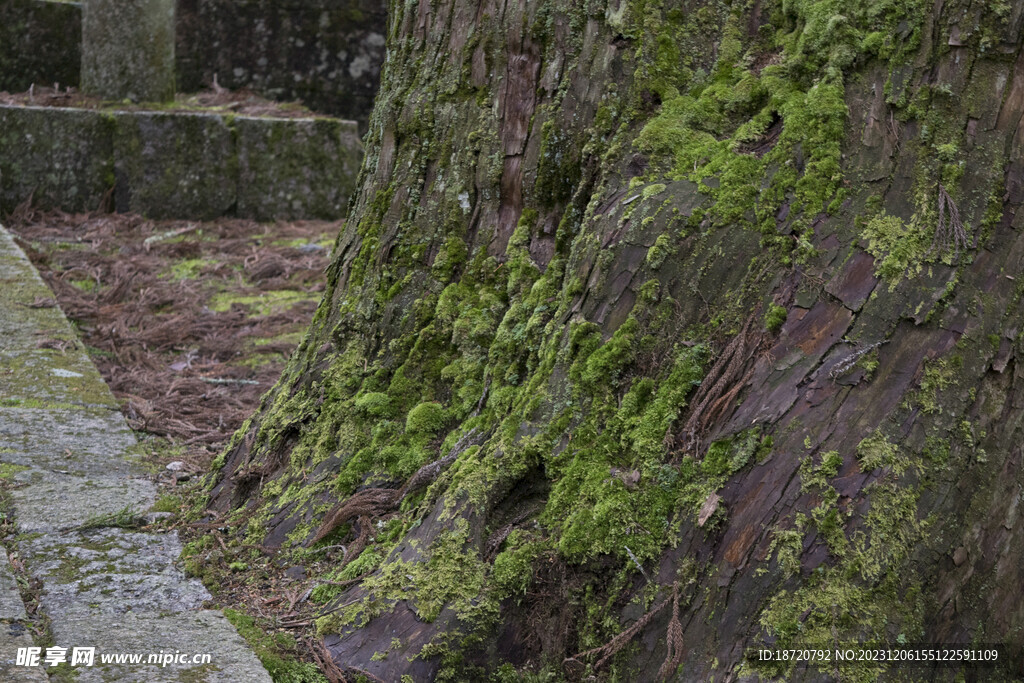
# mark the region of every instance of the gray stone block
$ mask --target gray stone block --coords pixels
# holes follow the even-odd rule
[[[123,683],[202,682],[209,683],[271,683],[271,678],[234,628],[219,611],[199,611],[174,614],[132,613],[103,616],[85,613],[56,621],[52,626],[55,643],[70,647],[74,644],[97,646],[96,666],[75,668],[76,682],[83,683],[118,681]],[[208,664],[173,664],[163,667],[153,664],[99,664],[99,655],[109,653],[176,653],[185,653],[190,657],[195,654],[208,654],[212,657]]]
[[[82,20],[82,50],[81,85],[84,92],[109,100],[129,99],[134,102],[161,102],[173,100],[174,92],[175,0],[84,0]]]
[[[80,80],[81,10],[76,3],[69,2],[33,0],[4,0],[0,5],[0,91],[17,92],[27,91],[32,84],[50,86],[56,81],[62,86],[77,86]]]
[[[209,86],[216,76],[220,85],[231,89],[248,88],[273,99],[300,99],[312,109],[341,118],[359,120],[365,129],[379,81],[380,68],[384,60],[388,2],[382,0],[190,0],[178,5],[178,40],[176,58],[179,90],[191,92]]]
[[[193,218],[203,220],[230,214],[236,202],[237,165],[233,135],[224,118],[218,115],[151,112],[118,112],[115,116],[114,172],[116,177],[115,202],[118,212],[135,211],[152,218]]]
[[[102,408],[116,408],[116,402],[87,355],[76,342],[77,337],[58,307],[33,308],[33,302],[52,299],[52,294],[29,263],[26,257],[7,232],[0,227],[0,409],[0,427],[12,424],[21,418],[14,416],[6,417],[2,409],[40,407],[58,407],[65,411],[90,406]],[[39,348],[39,342],[48,340],[57,341],[71,345],[63,351],[51,348]]]
[[[0,408],[42,407],[64,410],[79,410],[85,408],[115,408],[116,404],[109,390],[99,377],[86,353],[79,349],[69,350],[63,353],[54,349],[41,349],[37,351],[0,351]]]
[[[40,204],[60,207],[68,211],[84,211],[96,209],[105,192],[114,184],[112,159],[114,122],[110,115],[98,111],[47,107],[6,107],[0,107],[0,209],[10,211],[31,194]]]
[[[135,533],[115,528],[104,528],[72,533],[44,535],[19,543],[21,558],[31,567],[32,574],[43,582],[41,609],[55,621],[70,615],[92,614],[97,616],[139,612],[172,613],[199,609],[211,596],[198,579],[187,579],[175,564],[183,548],[176,533]]]
[[[49,679],[43,667],[29,667],[16,665],[18,648],[32,648],[35,644],[28,629],[19,622],[5,623],[0,622],[0,679],[6,683],[49,683]]]
[[[292,119],[181,112],[91,110],[0,105],[0,211],[10,211],[31,196],[38,205],[72,211],[97,210],[112,187],[115,210],[137,212],[151,218],[209,220],[228,215],[262,220],[318,218],[332,220],[344,217],[363,155],[356,122],[325,118]]]
[[[77,477],[41,470],[28,470],[15,474],[15,481],[24,486],[13,491],[11,495],[19,532],[53,532],[78,526],[109,515],[114,515],[126,509],[143,512],[149,509],[157,499],[155,485],[148,480],[123,477]]]
[[[6,549],[0,547],[0,620],[8,621],[17,620],[27,620],[25,609],[12,568],[10,564]]]
[[[238,214],[262,220],[312,218],[333,219],[344,214],[351,196],[361,160],[361,150],[357,127],[355,122],[321,118],[295,119],[241,117],[232,120],[237,133],[239,162]]]
[[[119,411],[113,405],[107,408],[64,410],[49,408],[0,408],[0,462],[69,474],[77,477],[138,475],[146,471],[142,466],[127,459],[110,457],[111,451],[128,452],[136,445],[135,438]]]

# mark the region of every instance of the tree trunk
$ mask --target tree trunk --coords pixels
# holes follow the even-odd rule
[[[353,584],[313,594],[325,602],[319,629],[338,666],[389,680],[475,680],[537,669],[575,680],[592,673],[622,680],[729,680],[745,674],[874,681],[877,671],[863,661],[809,670],[747,661],[746,649],[766,645],[931,642],[1008,644],[1007,656],[1022,657],[1024,524],[1021,515],[1024,371],[1015,359],[1021,347],[1024,172],[1022,3],[802,0],[736,3],[687,0],[476,2],[392,2],[386,64],[367,142],[359,194],[336,245],[324,302],[279,383],[227,449],[210,494],[216,510],[244,509],[238,531],[303,558],[306,545],[346,545],[328,579]]]

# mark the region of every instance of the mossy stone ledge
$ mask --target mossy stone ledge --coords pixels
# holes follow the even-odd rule
[[[8,212],[30,197],[40,206],[71,211],[94,210],[106,202],[112,189],[113,206],[118,212],[134,211],[152,218],[213,219],[224,215],[259,219],[337,219],[344,215],[363,154],[355,122],[323,117],[297,118],[246,117],[214,112],[122,111],[4,105],[0,107],[0,211]]]

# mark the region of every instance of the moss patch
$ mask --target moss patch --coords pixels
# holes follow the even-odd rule
[[[327,679],[319,670],[315,664],[298,660],[297,643],[291,635],[283,631],[271,634],[259,627],[254,618],[233,609],[224,609],[224,615],[232,624],[255,652],[261,663],[266,669],[275,683],[327,683]]]

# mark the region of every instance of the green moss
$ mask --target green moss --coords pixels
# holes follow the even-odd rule
[[[4,463],[0,463],[0,479],[5,480],[12,480],[18,472],[29,470],[30,468],[26,466],[2,462]]]
[[[662,193],[666,190],[666,185],[662,183],[655,183],[644,187],[644,188],[641,192],[643,199],[648,199]]]
[[[59,553],[60,563],[52,572],[58,583],[65,584],[80,580],[83,575],[82,569],[85,565],[89,564],[90,560],[80,556],[73,555],[65,549]]]
[[[414,607],[418,617],[427,622],[435,621],[445,606],[450,605],[463,622],[470,625],[487,626],[497,615],[497,603],[487,590],[487,568],[475,551],[467,547],[468,523],[463,519],[458,519],[451,530],[443,532],[427,547],[424,561],[408,561],[393,559],[383,564],[377,572],[362,583],[368,597],[317,623],[321,634],[364,624],[375,616],[390,608],[396,600],[409,600]]]
[[[297,303],[314,300],[313,296],[305,292],[288,290],[272,290],[255,295],[239,295],[231,293],[218,293],[211,297],[209,307],[213,312],[226,312],[235,304],[249,309],[254,315],[265,316],[289,310]]]
[[[450,235],[439,251],[431,267],[432,275],[440,281],[448,281],[459,267],[465,263],[468,255],[468,249],[464,241],[456,235]]]
[[[802,459],[800,468],[801,486],[803,491],[816,490],[831,490],[827,480],[836,475],[844,460],[838,451],[829,451],[822,454],[818,465],[814,464],[813,457],[809,455]]]
[[[362,552],[353,560],[344,565],[341,570],[328,573],[325,577],[331,581],[342,582],[348,581],[364,575],[377,569],[383,561],[386,550],[385,546],[376,544]],[[325,583],[316,586],[310,596],[313,601],[319,603],[326,603],[343,592],[344,587]]]
[[[293,637],[285,632],[269,633],[260,628],[253,617],[233,609],[224,609],[224,615],[255,652],[261,663],[266,669],[275,683],[327,683],[327,680],[314,664],[297,660],[298,647]]]
[[[183,547],[181,555],[186,573],[189,575],[202,578],[207,576],[205,564],[205,552],[212,549],[215,544],[213,535],[206,535],[188,543]]]
[[[355,400],[354,405],[356,410],[370,418],[387,418],[394,417],[396,413],[395,407],[390,397],[385,392],[370,392],[360,396]]]
[[[578,371],[581,382],[597,382],[602,373],[606,379],[602,393],[596,394],[582,424],[574,430],[572,442],[565,452],[552,459],[547,468],[556,478],[542,518],[558,531],[558,550],[574,561],[605,552],[626,557],[626,546],[637,556],[645,559],[654,556],[666,541],[683,480],[679,470],[663,464],[666,456],[665,436],[686,403],[686,397],[701,379],[706,350],[702,346],[678,349],[672,368],[659,383],[649,379],[636,382],[621,399],[621,408],[611,413],[596,405],[624,363],[635,351],[632,336],[636,331],[636,320],[624,324],[612,338],[585,358],[578,358],[570,371],[570,377]]]
[[[867,472],[884,467],[892,468],[895,473],[900,474],[906,469],[907,461],[902,456],[897,446],[893,444],[880,432],[876,431],[875,433],[861,441],[857,447],[857,454],[862,470]]]
[[[183,505],[183,499],[181,495],[171,494],[161,494],[150,510],[157,512],[167,512],[176,513],[180,512]]]
[[[948,439],[944,439],[932,436],[928,436],[926,440],[925,446],[922,452],[924,459],[932,464],[941,468],[946,466],[949,460],[950,454],[950,443]]]
[[[762,626],[778,647],[787,647],[797,643],[862,642],[868,644],[888,641],[894,633],[922,634],[920,587],[912,582],[906,585],[901,568],[909,553],[923,541],[927,525],[916,518],[917,489],[897,482],[904,469],[893,468],[867,490],[872,501],[862,529],[848,535],[842,516],[832,503],[824,503],[814,510],[813,521],[835,559],[834,564],[821,566],[807,577],[797,589],[781,589],[769,602],[759,618]],[[780,566],[788,575],[798,571],[805,518],[798,516],[794,529],[776,532],[772,546]],[[840,663],[840,673],[844,680],[874,681],[881,671],[874,662]],[[879,436],[863,446],[864,455],[881,451],[889,461],[902,460],[909,467],[919,467],[917,459],[900,456],[897,448]],[[792,663],[773,663],[758,667],[762,674],[785,677],[792,673]]]
[[[843,463],[843,458],[838,451],[828,451],[822,455],[822,459],[819,471],[826,477],[834,477]]]
[[[765,316],[765,328],[770,332],[775,332],[779,330],[785,322],[789,313],[786,308],[775,304],[770,304],[767,312]]]
[[[541,142],[540,153],[537,165],[537,177],[535,187],[537,201],[542,205],[548,206],[567,201],[578,182],[580,177],[579,148],[569,131],[556,125],[555,121],[548,119],[541,127]]]
[[[716,200],[710,213],[713,225],[745,224],[758,226],[768,236],[776,234],[776,213],[784,199],[792,197],[789,220],[796,226],[807,225],[801,214],[835,213],[845,195],[841,182],[840,151],[845,125],[844,72],[855,62],[858,52],[866,49],[897,63],[913,52],[926,8],[921,3],[855,3],[839,13],[833,3],[821,0],[788,3],[772,23],[783,17],[790,21],[789,28],[777,32],[768,44],[756,40],[746,54],[742,43],[748,40],[737,14],[717,20],[723,28],[717,63],[707,79],[686,90],[655,85],[664,102],[659,114],[646,124],[636,142],[641,149],[671,161],[671,177],[686,177],[699,183]],[[760,157],[745,153],[745,146],[758,143],[774,120],[782,122],[782,130],[773,146]],[[781,52],[781,63],[767,66],[757,75],[746,67],[758,54],[773,50]],[[892,38],[898,25],[911,32],[912,38],[895,43]],[[658,47],[650,61],[660,65],[669,53]],[[663,67],[650,65],[637,70],[646,78]],[[655,44],[667,49],[673,41],[660,35]]]
[[[171,265],[170,269],[166,272],[161,274],[161,276],[170,277],[176,280],[192,280],[198,278],[202,269],[208,266],[215,264],[216,262],[210,259],[196,258],[178,260]]]
[[[954,383],[957,371],[962,367],[962,359],[958,354],[947,358],[943,358],[927,361],[919,389],[915,396],[916,401],[927,415],[944,412],[938,394]]]
[[[906,224],[899,217],[883,214],[871,218],[861,234],[868,241],[867,249],[876,259],[876,274],[890,284],[890,292],[903,278],[911,278],[921,272],[931,241],[916,221]]]
[[[495,557],[492,569],[491,580],[501,596],[517,596],[525,594],[532,582],[534,562],[543,549],[545,544],[530,540],[526,533],[520,530],[515,530],[510,533],[505,542],[505,549]]]
[[[648,251],[646,258],[646,263],[649,268],[653,270],[660,268],[664,261],[672,252],[670,239],[667,234],[663,233],[659,235],[654,244]]]
[[[442,428],[447,420],[447,416],[444,408],[441,404],[434,402],[423,402],[414,407],[407,415],[405,427],[407,433],[418,434],[435,434]]]
[[[110,527],[126,529],[136,529],[145,525],[146,521],[141,512],[130,506],[126,506],[120,510],[112,513],[92,515],[74,529],[78,531]]]
[[[800,559],[803,549],[803,542],[804,534],[803,529],[804,523],[801,518],[793,529],[776,529],[772,536],[768,551],[770,556],[773,555],[785,577],[793,576],[799,573],[801,566]]]
[[[618,383],[622,370],[633,360],[636,350],[636,337],[639,326],[638,319],[631,317],[619,327],[608,341],[597,348],[582,362],[574,363],[570,369],[570,378],[574,380],[577,391],[592,391],[602,387],[614,386]],[[593,344],[595,340],[592,335],[589,344]]]

